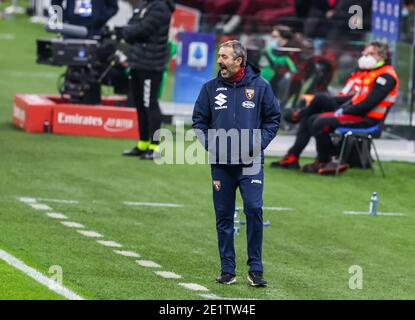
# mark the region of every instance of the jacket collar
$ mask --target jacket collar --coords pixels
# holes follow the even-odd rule
[[[254,79],[260,76],[260,71],[257,67],[252,64],[248,62],[245,69],[245,75],[241,81],[236,83],[231,83],[227,82],[221,75],[219,70],[217,78],[217,80],[228,86],[232,86],[233,85],[237,87],[244,86],[245,86],[249,83]]]

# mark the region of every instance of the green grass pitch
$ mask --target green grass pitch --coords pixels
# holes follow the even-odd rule
[[[0,21],[0,247],[46,275],[51,265],[60,265],[63,271],[63,284],[87,299],[202,299],[197,293],[179,286],[179,282],[194,283],[207,287],[210,293],[221,297],[259,299],[414,299],[415,233],[414,196],[415,164],[384,162],[387,179],[367,171],[355,169],[338,178],[322,177],[268,169],[271,158],[266,159],[264,205],[268,207],[288,207],[294,210],[285,212],[264,210],[264,220],[270,220],[272,225],[264,229],[263,259],[268,288],[257,290],[248,286],[246,279],[246,233],[243,228],[236,240],[238,283],[231,286],[220,286],[213,281],[220,271],[211,193],[210,167],[183,165],[158,166],[153,163],[121,158],[121,151],[134,146],[134,141],[110,139],[23,133],[11,124],[12,96],[17,93],[55,93],[57,77],[62,69],[35,65],[35,39],[45,35],[40,26],[29,24],[25,16],[12,21]],[[43,211],[35,210],[19,201],[19,197],[78,200],[77,204],[46,202],[56,212],[65,214],[68,218],[104,235],[105,239],[122,243],[123,249],[139,253],[142,259],[155,261],[163,267],[159,271],[170,271],[182,275],[182,279],[165,279],[156,275],[153,269],[140,267],[133,258],[124,257],[52,219],[48,218]],[[0,260],[0,299],[58,299],[62,298]],[[344,210],[367,211],[372,191],[378,192],[380,200],[379,211],[405,213],[403,217],[343,215]],[[363,289],[349,289],[349,267],[359,265],[363,271]],[[126,206],[123,201],[162,202],[184,204],[179,208]]]

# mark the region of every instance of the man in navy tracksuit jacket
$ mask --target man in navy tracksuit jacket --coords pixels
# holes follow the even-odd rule
[[[239,187],[243,201],[247,224],[248,258],[247,263],[249,267],[248,280],[252,286],[263,287],[267,284],[263,277],[262,254],[263,222],[262,213],[263,175],[263,151],[275,136],[278,130],[280,121],[280,111],[279,104],[268,82],[260,77],[260,71],[246,61],[246,48],[238,41],[233,40],[223,43],[220,47],[217,61],[220,67],[218,77],[206,83],[202,88],[195,105],[193,116],[193,126],[199,139],[210,153],[210,157],[213,186],[213,198],[216,215],[216,225],[218,237],[218,244],[221,261],[221,274],[216,280],[220,283],[230,284],[236,281],[236,272],[234,242],[234,218],[236,190]],[[231,147],[228,142],[223,151],[218,140],[222,139],[229,142],[228,136],[223,137],[223,131],[236,133],[240,138],[237,150]],[[232,140],[235,135],[230,135]]]

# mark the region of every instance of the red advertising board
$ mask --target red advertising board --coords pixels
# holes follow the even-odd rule
[[[13,112],[13,123],[20,128],[27,132],[36,133],[42,133],[46,127],[52,133],[76,135],[108,137],[138,139],[138,119],[136,109],[134,108],[119,107],[125,104],[125,99],[117,97],[107,97],[102,99],[103,105],[87,105],[71,104],[65,99],[58,96],[48,96],[19,94],[14,97]]]
[[[137,113],[135,109],[129,108],[108,107],[102,106],[98,107],[85,105],[62,104],[54,106],[53,115],[53,132],[59,134],[81,135],[124,138],[138,139]]]
[[[13,116],[12,120],[15,125],[27,132],[35,133],[39,133],[44,131],[44,126],[46,122],[50,125],[52,121],[52,110],[55,105],[53,102],[48,99],[38,95],[31,95],[19,94],[14,97],[13,106]]]

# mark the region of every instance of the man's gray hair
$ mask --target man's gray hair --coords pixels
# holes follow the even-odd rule
[[[221,44],[220,47],[232,47],[233,49],[233,58],[234,60],[240,57],[242,58],[241,66],[244,67],[246,66],[247,58],[247,51],[245,47],[240,41],[236,40],[230,40]]]

